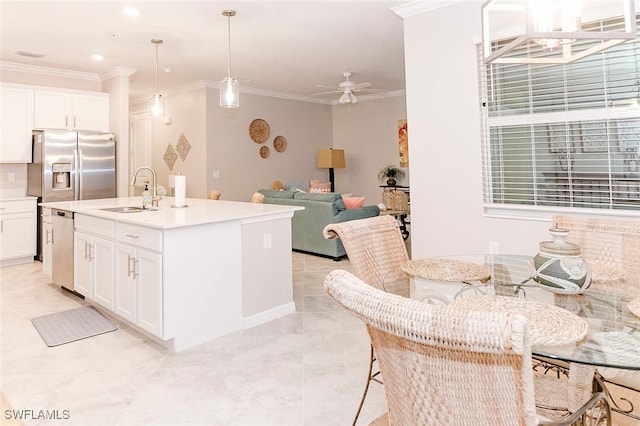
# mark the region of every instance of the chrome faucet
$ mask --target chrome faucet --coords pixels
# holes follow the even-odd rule
[[[157,193],[157,177],[156,173],[154,169],[148,166],[142,166],[137,168],[133,175],[133,176],[130,182],[130,186],[135,185],[136,179],[139,172],[143,170],[149,170],[152,174],[152,197],[151,199],[152,203],[152,207],[157,207],[160,199]]]

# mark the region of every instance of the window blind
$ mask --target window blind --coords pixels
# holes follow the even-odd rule
[[[640,210],[640,40],[636,39],[567,65],[515,64],[482,64],[482,45],[478,46],[479,81],[483,129],[482,136],[484,167],[484,198],[486,204]],[[622,25],[622,19],[611,19],[590,25],[616,26]],[[541,48],[529,45],[521,49],[538,49],[537,55],[546,54]],[[582,42],[585,47],[594,41]]]

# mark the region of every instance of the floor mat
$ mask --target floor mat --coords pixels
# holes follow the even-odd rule
[[[101,314],[94,307],[86,306],[70,310],[46,315],[34,318],[31,321],[49,348],[94,336],[117,330],[117,326]]]

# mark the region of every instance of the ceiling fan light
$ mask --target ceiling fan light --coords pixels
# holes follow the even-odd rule
[[[345,92],[340,98],[339,101],[339,103],[343,104],[350,103],[351,101],[349,94]]]
[[[239,107],[239,83],[237,79],[229,77],[225,77],[220,83],[220,106],[224,108],[234,108]]]
[[[351,102],[351,103],[355,103],[354,104],[358,102],[358,98],[352,93],[350,94]]]

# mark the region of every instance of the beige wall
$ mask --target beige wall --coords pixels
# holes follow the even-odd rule
[[[406,103],[404,95],[392,97],[361,101],[352,106],[338,105],[333,106],[333,148],[345,149],[346,167],[342,169],[335,169],[336,191],[365,197],[365,204],[377,204],[382,201],[380,183],[378,179],[378,171],[389,163],[399,164],[397,129],[398,119],[407,119],[406,112]],[[409,144],[411,147],[413,139],[410,130]],[[408,182],[408,177],[399,184]]]
[[[538,251],[538,241],[548,239],[549,222],[486,217],[483,213],[480,120],[475,50],[473,39],[481,34],[480,3],[468,1],[454,4],[443,8],[404,19],[405,37],[406,84],[411,166],[410,171],[412,216],[412,256],[416,258],[445,254],[480,253],[489,252],[489,242],[498,242],[502,253],[533,254]]]
[[[152,150],[152,166],[158,175],[158,183],[168,187],[168,174],[179,174],[186,175],[186,196],[193,198],[206,198],[207,153],[208,149],[206,141],[206,90],[203,86],[180,93],[167,95],[165,101],[165,118],[170,118],[170,123],[166,123],[162,118],[151,118]],[[169,144],[175,149],[181,134],[187,139],[191,147],[184,161],[178,157],[171,171],[163,158]]]
[[[240,99],[240,109],[224,109],[219,107],[219,91],[210,87],[207,91],[207,160],[208,164],[206,180],[208,189],[216,189],[222,192],[222,198],[227,200],[248,201],[253,193],[259,189],[271,187],[275,179],[284,182],[305,179],[329,180],[327,170],[316,168],[316,154],[319,149],[332,147],[332,109],[331,105],[306,102],[242,93]],[[262,118],[270,125],[270,135],[267,141],[261,144],[253,142],[249,134],[249,125],[255,118]],[[282,154],[274,150],[273,141],[279,134],[287,139],[287,148]],[[269,146],[270,156],[264,159],[259,156],[260,146]],[[213,179],[213,171],[220,171],[220,179]]]

